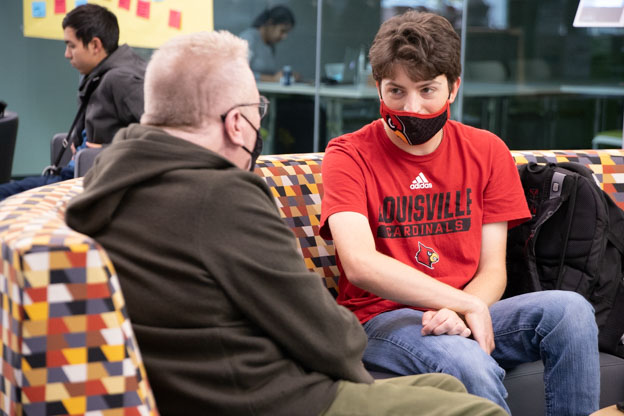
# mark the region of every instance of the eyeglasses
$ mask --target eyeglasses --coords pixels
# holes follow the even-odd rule
[[[229,109],[223,114],[221,116],[222,121],[224,121],[228,113],[234,109],[239,107],[250,106],[257,106],[258,108],[260,119],[264,118],[268,112],[269,105],[269,101],[266,97],[261,95],[259,98],[261,100],[257,103],[253,103],[239,104],[233,106]]]

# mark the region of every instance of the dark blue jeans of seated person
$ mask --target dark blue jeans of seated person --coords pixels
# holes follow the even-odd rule
[[[28,177],[21,180],[15,181],[0,185],[0,201],[1,201],[8,197],[22,192],[27,190],[46,185],[74,178],[74,168],[73,167],[66,167],[61,170],[60,175],[40,176]]]

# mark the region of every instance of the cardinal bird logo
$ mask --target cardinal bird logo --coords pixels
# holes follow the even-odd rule
[[[419,249],[415,257],[417,262],[433,270],[433,265],[439,261],[439,256],[437,252],[433,249],[424,245],[419,242]]]
[[[392,114],[387,114],[385,118],[388,125],[400,139],[406,143],[411,144],[411,141],[407,137],[405,131],[405,126],[403,122],[399,118]]]

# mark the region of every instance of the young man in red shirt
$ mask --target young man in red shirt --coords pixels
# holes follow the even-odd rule
[[[506,369],[541,358],[545,364],[546,415],[587,415],[599,407],[599,370],[596,326],[592,306],[577,293],[554,291],[534,293],[501,300],[506,284],[505,254],[507,229],[530,217],[514,162],[506,145],[494,134],[449,120],[451,103],[455,100],[461,82],[460,39],[449,22],[438,15],[411,11],[383,23],[370,50],[370,59],[379,94],[381,118],[353,133],[336,138],[328,145],[323,164],[324,194],[320,235],[334,240],[341,277],[338,301],[356,314],[370,339],[363,359],[368,369],[401,375],[441,371],[458,377],[471,393],[486,397],[508,410],[505,400],[507,393],[502,383]]]

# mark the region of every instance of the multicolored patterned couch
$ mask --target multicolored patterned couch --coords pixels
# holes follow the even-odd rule
[[[0,390],[0,415],[58,415],[145,416],[158,414],[139,351],[127,315],[117,276],[105,251],[91,239],[68,228],[64,221],[64,209],[69,199],[82,191],[82,178],[35,189],[12,197],[0,203],[0,293],[2,304],[0,311],[0,331],[2,339]]]
[[[24,192],[0,203],[0,293],[2,304],[0,311],[0,330],[2,338],[0,389],[0,415],[88,414],[93,415],[157,415],[157,409],[126,311],[114,269],[104,250],[90,238],[70,230],[64,222],[64,211],[68,200],[82,190],[82,179],[75,179]],[[318,237],[320,206],[323,189],[321,174],[322,153],[299,155],[273,155],[260,157],[256,171],[271,187],[283,218],[294,232],[308,267],[323,278],[329,290],[336,294],[338,273],[332,244]],[[593,150],[592,151],[512,152],[517,163],[569,160],[581,162],[592,168],[605,190],[624,208],[624,150]],[[511,409],[518,415],[538,415],[543,409],[542,363],[530,363],[509,372],[506,381]],[[624,399],[624,360],[612,356],[602,355],[602,407]]]

